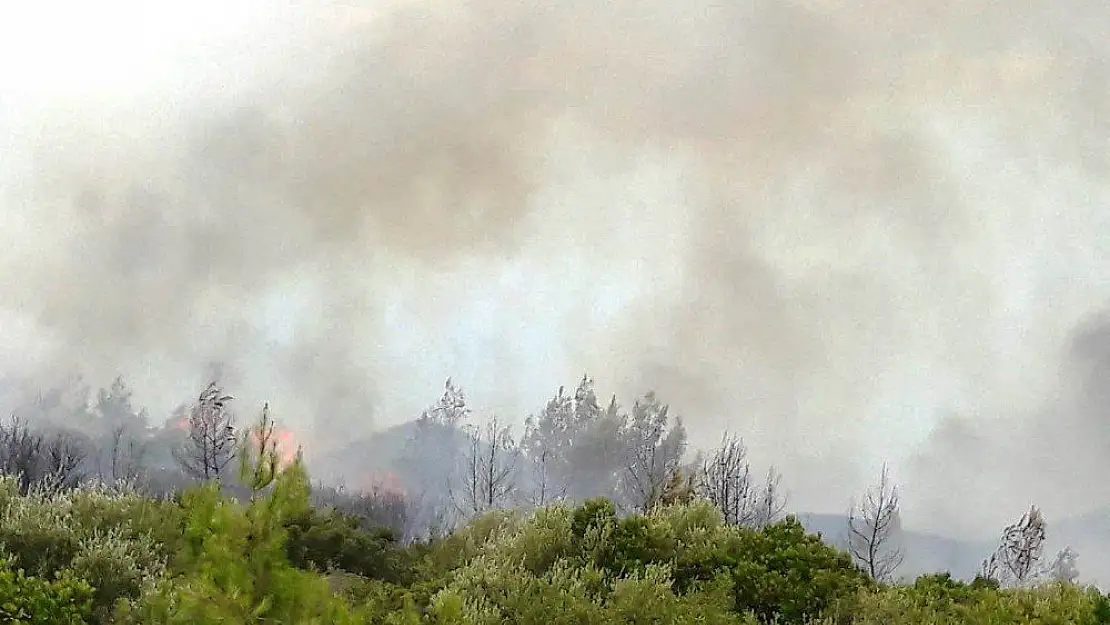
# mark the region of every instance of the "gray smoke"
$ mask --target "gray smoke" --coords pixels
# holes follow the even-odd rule
[[[1060,373],[1072,329],[1107,299],[1107,141],[1110,135],[1110,51],[1099,25],[1110,22],[1110,5],[1092,0],[1057,3],[814,0],[735,2],[641,0],[537,2],[299,3],[281,7],[260,35],[201,55],[201,78],[161,76],[161,90],[144,98],[62,102],[9,116],[13,146],[5,171],[0,294],[9,311],[10,367],[80,366],[99,380],[123,372],[154,405],[190,396],[217,360],[250,398],[269,400],[322,445],[416,414],[453,374],[478,402],[515,417],[539,408],[556,385],[573,383],[584,370],[625,398],[653,387],[685,417],[697,444],[713,443],[725,427],[744,433],[759,460],[780,465],[800,507],[840,510],[883,458],[901,464],[909,518],[929,526],[948,514],[976,527],[996,522],[995,507],[1070,477],[1056,464],[1011,485],[1014,440],[1026,454],[1041,454],[1039,432],[1073,371]],[[977,500],[951,490],[965,470],[992,487]],[[1093,468],[1102,458],[1086,434],[1099,420],[1070,419]],[[1066,500],[1090,497],[1078,486]]]

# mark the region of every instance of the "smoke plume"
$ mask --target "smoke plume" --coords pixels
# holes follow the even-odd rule
[[[799,506],[840,511],[883,459],[900,466],[910,522],[959,516],[973,527],[994,523],[1003,504],[1022,510],[1029,485],[1046,492],[1075,466],[1049,462],[1012,484],[1014,464],[1039,455],[1047,422],[1069,428],[1084,470],[1102,467],[1103,411],[1059,398],[1106,367],[1097,341],[1073,338],[1106,300],[1110,49],[1099,25],[1110,23],[1106,2],[819,0],[542,2],[275,2],[249,33],[158,66],[150,89],[12,107],[2,119],[12,144],[2,165],[0,280],[10,370],[79,367],[98,381],[122,373],[159,409],[191,396],[214,361],[248,398],[266,399],[324,446],[417,414],[451,374],[488,410],[518,419],[586,371],[622,398],[654,388],[684,417],[697,444],[714,443],[723,427],[745,434],[759,460],[780,466]],[[956,478],[989,481],[991,488],[952,490]],[[1058,505],[1091,497],[1077,484]]]

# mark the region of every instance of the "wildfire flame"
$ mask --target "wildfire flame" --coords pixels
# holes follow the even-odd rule
[[[381,492],[388,493],[404,497],[408,494],[402,480],[394,472],[387,470],[362,473],[354,486],[362,492]]]
[[[272,436],[275,442],[279,457],[283,466],[287,466],[295,460],[298,450],[302,447],[293,431],[275,424]],[[189,422],[188,417],[183,417],[170,423],[170,428],[185,432],[189,431]],[[258,431],[251,431],[252,441],[257,445],[259,441]]]
[[[292,431],[284,428],[275,427],[274,433],[277,443],[276,447],[283,464],[288,465],[294,461],[301,446],[298,442],[297,438]]]
[[[272,440],[282,466],[287,466],[295,460],[301,447],[295,435],[291,430],[275,425],[272,434]],[[258,432],[252,430],[251,435],[254,443],[257,445],[260,441]]]

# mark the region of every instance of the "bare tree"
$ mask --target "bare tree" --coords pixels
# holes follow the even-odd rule
[[[686,446],[686,435],[680,419],[672,425],[669,419],[669,406],[660,403],[654,393],[650,392],[634,404],[631,415],[626,418],[620,430],[621,437],[625,445],[623,491],[632,507],[640,511],[647,511],[659,504],[668,484],[673,480],[680,467],[681,458]]]
[[[757,492],[755,512],[749,525],[756,528],[763,528],[780,520],[788,504],[788,498],[781,485],[781,475],[773,465],[768,470],[762,486]]]
[[[25,420],[12,414],[8,423],[0,426],[0,473],[15,477],[18,481],[20,492],[25,493],[29,491],[32,485],[41,479],[44,473],[43,450],[44,437],[39,434],[31,431]]]
[[[853,503],[848,518],[848,545],[851,555],[862,564],[870,576],[877,581],[888,581],[904,560],[904,552],[899,544],[901,531],[899,509],[900,499],[897,487],[890,480],[888,468],[884,465],[881,472],[879,483],[867,491],[859,505]]]
[[[53,482],[56,488],[70,488],[78,484],[86,476],[82,468],[88,456],[88,447],[82,439],[72,432],[66,431],[60,431],[44,441],[44,448],[45,473]]]
[[[414,540],[423,537],[437,538],[454,527],[455,514],[452,490],[458,477],[458,468],[462,463],[463,452],[468,446],[469,436],[461,427],[471,414],[463,389],[448,378],[444,385],[444,391],[438,400],[416,419],[414,430],[406,442],[399,467],[410,490],[407,497],[410,512],[407,521],[406,536]]]
[[[745,526],[751,524],[756,515],[758,492],[753,484],[751,468],[747,458],[747,449],[741,438],[726,432],[723,436],[721,445],[702,463],[699,472],[698,490],[700,495],[718,508],[727,524]]]
[[[132,480],[138,478],[142,472],[142,468],[147,451],[147,446],[133,435],[130,428],[127,424],[121,423],[114,426],[108,435],[107,447],[104,452],[108,458],[102,458],[100,474],[102,480],[113,483],[123,480]]]
[[[786,500],[781,488],[781,477],[774,468],[770,468],[764,482],[758,486],[747,455],[747,447],[739,436],[726,432],[719,447],[699,465],[697,485],[698,494],[716,506],[728,524],[755,528],[763,527],[779,520],[786,507]]]
[[[1024,585],[1037,577],[1046,537],[1046,524],[1043,516],[1035,505],[1016,522],[1006,527],[1003,531],[999,546],[993,554],[983,562],[979,575],[1005,584]]]
[[[521,441],[521,454],[527,468],[526,480],[527,484],[526,503],[537,508],[566,497],[567,487],[564,479],[566,471],[559,471],[562,458],[557,440],[552,436],[545,433],[542,427],[550,423],[553,419],[541,420],[530,416],[526,421],[524,435]],[[561,387],[555,400],[548,404],[547,412],[551,411],[553,405],[563,397],[563,391]]]
[[[238,451],[239,441],[234,425],[233,416],[227,405],[233,398],[225,393],[216,382],[212,382],[199,396],[197,402],[190,410],[185,424],[187,432],[185,443],[174,451],[174,457],[185,472],[195,479],[211,480],[219,478]]]
[[[453,488],[456,508],[465,516],[478,515],[488,510],[504,506],[509,501],[517,486],[516,479],[517,465],[520,453],[507,427],[502,424],[494,417],[485,428],[467,427],[468,443],[460,463],[457,489]]]

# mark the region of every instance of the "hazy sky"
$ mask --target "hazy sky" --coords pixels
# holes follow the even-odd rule
[[[9,318],[0,326],[10,370],[35,373],[79,365],[97,384],[123,372],[157,415],[196,391],[211,361],[222,360],[245,402],[268,400],[321,446],[416,414],[452,374],[486,412],[518,419],[588,370],[603,391],[627,397],[654,387],[686,418],[696,443],[712,443],[726,426],[747,435],[757,461],[779,463],[800,507],[839,510],[882,461],[890,461],[906,489],[907,513],[922,525],[991,528],[1042,499],[1050,513],[1110,504],[1074,474],[1108,468],[1101,442],[1106,417],[1074,382],[1077,357],[1101,330],[1078,334],[1109,297],[1110,58],[1100,24],[1110,23],[1105,2],[770,1],[458,2],[33,2],[0,10],[0,203],[0,298]],[[1044,450],[1053,422],[1070,431]]]

